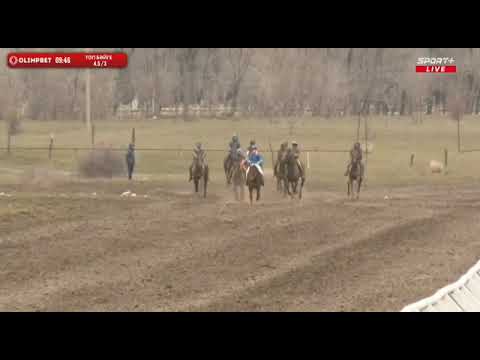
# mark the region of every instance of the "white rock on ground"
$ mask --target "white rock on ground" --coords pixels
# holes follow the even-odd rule
[[[430,169],[432,173],[439,173],[443,171],[444,167],[443,163],[439,161],[433,160],[431,160],[429,164]]]

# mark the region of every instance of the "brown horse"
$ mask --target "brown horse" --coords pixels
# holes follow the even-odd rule
[[[348,174],[347,191],[347,195],[350,199],[350,196],[354,197],[354,193],[353,186],[354,180],[357,184],[357,190],[356,199],[359,199],[359,197],[361,186],[363,179],[363,167],[360,160],[354,160],[351,165]]]
[[[231,154],[230,153],[225,157],[224,162],[224,169],[226,180],[227,185],[230,185],[232,180],[231,173],[233,171],[233,167],[235,162],[233,159]]]
[[[284,182],[285,186],[284,191],[285,197],[288,193],[293,199],[293,195],[297,193],[297,188],[300,180],[299,198],[302,199],[302,192],[305,181],[305,167],[301,164],[303,172],[303,177],[302,175],[296,158],[293,154],[289,154],[286,158],[283,164],[284,170]]]
[[[246,178],[245,171],[240,161],[236,161],[238,162],[234,162],[232,172],[232,177],[234,196],[235,194],[235,200],[239,201],[243,201],[244,199],[244,191],[246,183]]]
[[[274,169],[274,176],[277,180],[277,191],[279,192],[283,192],[285,187],[285,167],[280,165],[284,163],[286,156],[286,152],[280,153],[280,157]]]
[[[203,180],[204,194],[205,198],[207,194],[207,186],[209,178],[209,170],[208,165],[206,159],[206,155],[203,156],[195,157],[193,162],[192,175],[194,182],[195,192],[198,193],[199,191],[199,182],[201,178]]]
[[[254,203],[253,202],[253,190],[256,189],[257,196],[256,197],[256,201],[260,200],[261,193],[262,179],[262,175],[256,166],[252,165],[250,165],[247,170],[246,183],[248,187],[249,191],[250,204]]]

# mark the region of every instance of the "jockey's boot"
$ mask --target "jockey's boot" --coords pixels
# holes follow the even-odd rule
[[[348,176],[350,169],[350,164],[349,166],[348,164],[347,169],[344,175],[344,176]]]

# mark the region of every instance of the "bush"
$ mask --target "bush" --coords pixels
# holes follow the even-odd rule
[[[20,120],[15,112],[8,112],[5,117],[7,129],[7,133],[8,133],[13,136],[22,133],[23,131],[22,125]]]
[[[124,165],[124,159],[121,154],[108,148],[101,148],[93,150],[79,161],[79,174],[82,176],[91,178],[98,177],[107,177],[109,178],[123,174],[125,170]]]

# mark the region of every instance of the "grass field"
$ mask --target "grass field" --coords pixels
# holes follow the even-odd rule
[[[266,159],[266,166],[271,168],[272,156],[268,147],[269,141],[277,149],[281,141],[296,139],[305,149],[314,148],[330,150],[345,150],[350,148],[356,136],[357,122],[355,118],[329,120],[312,118],[304,118],[297,123],[293,135],[289,136],[289,124],[287,120],[278,119],[272,123],[264,120],[243,120],[239,121],[206,119],[188,123],[178,120],[96,122],[96,143],[111,144],[115,147],[126,147],[129,141],[132,127],[136,128],[136,147],[180,148],[190,149],[196,141],[202,141],[207,149],[226,149],[229,140],[234,132],[239,134],[242,145],[246,146],[251,138],[255,138],[263,151]],[[368,155],[367,170],[367,184],[373,186],[385,186],[457,183],[476,181],[480,176],[480,168],[476,166],[480,153],[457,153],[457,124],[445,117],[427,117],[423,124],[413,124],[409,118],[369,118],[369,139],[374,145],[373,153]],[[29,122],[23,123],[25,132],[13,138],[12,146],[48,146],[50,133],[55,134],[55,147],[89,147],[91,137],[81,122]],[[16,150],[8,157],[4,151],[0,154],[0,168],[27,169],[33,167],[53,168],[75,173],[78,165],[76,160],[86,152],[79,151],[76,158],[74,151],[54,150],[52,162],[48,160],[48,151],[34,151]],[[155,178],[166,180],[185,177],[191,156],[190,151],[183,152],[137,151],[137,173],[149,174]],[[345,188],[343,174],[348,157],[347,153],[333,153],[311,152],[307,183],[309,188]],[[480,118],[470,117],[462,121],[462,148],[475,148],[480,135]],[[209,152],[208,156],[214,182],[223,181],[222,163],[225,152]],[[446,175],[431,174],[428,168],[429,160],[444,160],[444,149],[448,149],[448,170]],[[0,146],[6,146],[5,127],[0,127]],[[409,163],[411,153],[415,153],[415,165],[410,169]],[[364,128],[362,123],[361,136],[364,142]],[[10,173],[5,173],[3,181],[7,181]]]

